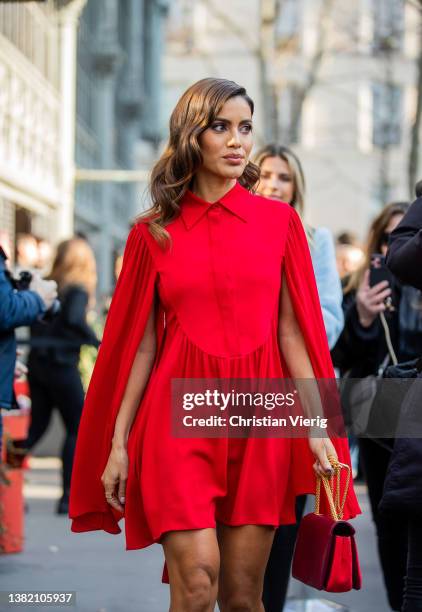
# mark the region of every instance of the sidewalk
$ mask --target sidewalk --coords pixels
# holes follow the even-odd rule
[[[54,515],[55,504],[60,493],[59,482],[59,472],[60,462],[56,459],[31,459],[32,469],[26,472],[25,494],[28,510],[25,517],[26,529],[26,543],[24,553],[0,557],[0,590],[76,591],[76,607],[39,606],[5,606],[1,610],[29,610],[36,612],[76,610],[83,612],[166,612],[168,608],[168,585],[160,584],[163,559],[161,547],[157,545],[138,551],[125,551],[124,534],[116,536],[100,532],[77,534],[70,533],[68,517]],[[341,604],[352,612],[385,612],[389,609],[385,595],[376,555],[376,545],[364,487],[357,486],[359,497],[364,515],[354,521],[357,530],[364,584],[362,591],[338,595],[322,594],[293,580],[290,589],[291,597],[324,599]],[[292,601],[288,607],[288,612],[320,612],[345,609],[328,607],[320,603],[314,606],[304,606]]]

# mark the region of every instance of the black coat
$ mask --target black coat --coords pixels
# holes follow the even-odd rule
[[[395,444],[387,475],[385,480],[383,497],[379,507],[380,511],[418,517],[422,516],[422,438],[397,438]],[[412,205],[401,222],[391,235],[387,263],[393,274],[402,281],[422,290],[422,198],[418,198]],[[408,421],[415,422],[419,428],[422,421],[422,380],[420,377],[411,388],[401,408],[401,415]]]
[[[351,378],[360,378],[377,373],[388,352],[385,334],[379,316],[367,329],[360,324],[356,304],[356,296],[355,291],[350,291],[343,297],[343,308],[345,319],[345,324],[342,332],[336,344],[331,353],[334,365],[339,369],[342,376],[348,371]],[[393,346],[399,361],[404,362],[419,357],[422,353],[422,297],[419,292],[408,286],[402,286],[396,282],[393,285],[393,300],[395,307],[394,312],[385,312]]]
[[[422,197],[419,197],[412,205],[398,226],[391,234],[389,248],[387,258],[387,265],[394,274],[402,283],[411,285],[422,290]]]
[[[29,368],[34,361],[42,362],[47,366],[57,365],[64,366],[78,366],[81,345],[90,345],[99,346],[99,342],[94,332],[87,322],[86,313],[89,298],[85,288],[72,284],[59,294],[61,309],[58,315],[49,323],[39,322],[31,327],[31,349],[28,362]]]

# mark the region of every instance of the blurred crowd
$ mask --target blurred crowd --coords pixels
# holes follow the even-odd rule
[[[0,406],[8,410],[19,409],[14,392],[13,378],[26,376],[31,400],[31,416],[27,438],[23,440],[6,439],[5,460],[9,466],[20,466],[47,430],[54,410],[60,413],[65,429],[62,451],[62,496],[57,506],[57,513],[67,514],[74,449],[85,392],[100,340],[106,308],[99,311],[96,290],[96,264],[93,250],[84,236],[76,236],[59,244],[55,250],[48,241],[29,234],[19,234],[16,240],[15,265],[10,267],[10,246],[0,233],[1,246],[0,257]],[[311,252],[329,345],[338,376],[361,380],[376,376],[381,377],[388,366],[420,358],[422,353],[422,275],[418,285],[399,271],[400,265],[388,274],[385,260],[392,237],[403,228],[417,205],[422,210],[421,196],[411,207],[409,202],[387,202],[370,224],[366,238],[362,243],[347,229],[334,238],[327,228],[310,226],[306,221],[306,212],[313,200],[306,197],[306,181],[301,162],[292,150],[284,146],[270,145],[258,152],[255,160],[262,172],[257,190],[261,195],[288,203],[298,211],[304,223]],[[382,505],[395,447],[394,440],[357,438],[350,433],[354,477],[366,482],[377,537],[379,557],[391,610],[422,610],[422,534],[412,521],[414,508],[399,507],[400,521],[395,511],[383,512]],[[297,530],[304,511],[306,497],[297,498],[297,524],[278,527],[265,577],[264,602],[266,612],[282,609],[286,597]],[[31,337],[18,336],[30,346],[23,364],[16,360],[15,328],[29,325]],[[116,262],[116,279],[121,265],[120,257]]]

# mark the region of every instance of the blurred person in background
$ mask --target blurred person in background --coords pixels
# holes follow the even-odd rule
[[[17,273],[22,270],[34,271],[37,268],[39,255],[37,240],[34,235],[27,233],[19,233],[16,238],[16,259],[15,272]]]
[[[84,391],[78,367],[81,345],[99,345],[98,339],[86,320],[88,306],[94,303],[97,278],[95,257],[89,244],[81,238],[73,238],[59,244],[51,272],[49,278],[57,282],[61,309],[57,316],[49,322],[40,322],[31,327],[31,349],[28,361],[28,376],[31,398],[31,422],[27,439],[22,441],[15,441],[16,453],[26,454],[37,443],[47,430],[54,407],[59,410],[65,429],[65,437],[62,449],[62,479],[63,493],[57,507],[57,514],[67,514],[72,466],[78,428],[84,400]]]
[[[336,254],[337,268],[341,279],[347,277],[358,269],[362,265],[364,257],[364,253],[356,237],[353,233],[346,231],[339,234],[336,239]]]
[[[37,269],[39,270],[41,275],[46,274],[51,268],[52,263],[54,254],[54,250],[51,244],[48,240],[44,239],[38,239],[37,243],[38,251],[38,256],[36,264]]]
[[[333,239],[328,229],[320,227],[315,229],[304,223],[312,258],[329,347],[333,347],[342,330],[344,322],[342,307],[342,294],[339,276],[337,271]],[[295,154],[287,147],[271,144],[266,146],[257,153],[255,160],[261,171],[260,178],[257,188],[257,193],[265,197],[287,203],[296,209],[303,221],[305,212],[305,180],[301,163]],[[299,496],[296,503],[296,524],[280,526],[276,531],[265,575],[263,599],[266,612],[279,611],[283,608],[287,593],[295,542],[300,521],[303,515],[307,496]]]
[[[379,509],[380,513],[385,513],[398,522],[404,522],[408,527],[408,551],[404,598],[402,612],[422,612],[422,529],[421,525],[422,507],[422,440],[418,438],[399,438],[395,440],[392,456],[385,481],[383,495]],[[391,235],[387,257],[387,264],[396,277],[402,282],[422,291],[422,180],[416,187],[417,199]],[[419,382],[412,386],[406,398],[406,418],[414,419],[418,425],[421,420],[421,387]]]
[[[403,218],[409,207],[408,203],[398,202],[387,205],[375,219],[370,227],[363,265],[346,280],[344,290],[345,327],[332,353],[335,366],[339,368],[342,375],[348,373],[352,379],[360,379],[372,374],[376,375],[389,353],[384,329],[379,314],[384,313],[390,334],[393,347],[399,361],[407,361],[422,354],[422,313],[420,295],[416,300],[413,288],[401,285],[395,278],[392,286],[385,280],[370,287],[370,269],[371,255],[377,253],[385,256],[390,235]],[[391,456],[392,442],[387,439],[380,440],[359,438],[359,447],[364,475],[367,485],[372,514],[376,528],[379,554],[389,602],[392,610],[400,610],[403,598],[404,576],[406,572],[407,544],[407,527],[405,523],[380,514],[378,507],[382,494],[383,486]]]
[[[5,250],[0,244],[0,458],[1,454],[2,429],[1,424],[1,409],[11,409],[17,407],[13,389],[14,376],[25,372],[25,368],[20,363],[16,364],[16,348],[15,328],[32,324],[48,310],[57,296],[57,284],[53,281],[44,281],[38,276],[34,276],[28,290],[19,291],[15,289],[6,262],[8,258]]]

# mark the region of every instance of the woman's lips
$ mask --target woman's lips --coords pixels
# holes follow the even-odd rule
[[[224,156],[223,160],[224,159],[229,163],[233,165],[240,165],[243,163],[244,159],[244,157],[243,156],[233,155],[227,155],[229,156]]]

